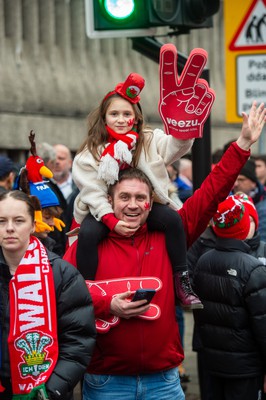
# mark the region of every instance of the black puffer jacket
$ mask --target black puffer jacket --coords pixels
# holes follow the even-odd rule
[[[203,233],[193,244],[188,250],[187,255],[188,267],[190,276],[192,281],[193,281],[194,270],[198,260],[202,254],[214,248],[216,243],[216,236],[212,228],[209,225]],[[249,245],[250,248],[248,253],[261,260],[265,266],[266,264],[266,242],[262,241],[260,235],[258,231],[256,231],[253,237],[244,241]]]
[[[249,254],[250,254],[257,258],[262,264],[266,265],[266,243],[260,239],[262,238],[257,230],[252,238],[244,240],[250,246],[250,250]]]
[[[197,240],[189,249],[187,253],[188,268],[192,285],[193,287],[194,271],[197,263],[199,259],[205,252],[209,251],[215,247],[216,243],[216,236],[212,228],[209,226]],[[266,243],[261,240],[260,234],[256,231],[253,237],[244,241],[249,245],[249,253],[258,259],[259,259],[260,263],[266,265]],[[199,351],[203,348],[198,329],[196,322],[194,325],[192,346],[194,351]]]
[[[48,251],[48,256],[53,270],[56,293],[58,329],[59,357],[56,365],[46,385],[47,390],[50,398],[66,400],[71,397],[71,391],[82,377],[90,361],[94,349],[96,333],[93,306],[91,298],[83,278],[75,268],[55,254]],[[8,268],[3,257],[2,251],[0,248],[0,319],[1,323],[0,327],[2,331],[1,352],[0,379],[5,382],[9,381],[10,375],[9,357],[7,343],[7,339],[9,331],[9,310],[8,287],[11,276]],[[3,397],[7,400],[9,397]]]
[[[258,260],[249,254],[250,246],[245,242],[233,239],[225,239],[217,238],[216,247],[206,253],[200,258],[194,271],[194,287],[204,305],[204,310],[195,310],[194,314],[204,348],[203,353],[207,368],[212,374],[223,377],[238,378],[257,376],[266,372],[266,267]]]

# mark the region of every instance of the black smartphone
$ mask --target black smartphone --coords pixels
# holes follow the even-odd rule
[[[150,303],[152,299],[156,292],[155,289],[137,289],[132,299],[132,301],[147,300],[148,303]]]

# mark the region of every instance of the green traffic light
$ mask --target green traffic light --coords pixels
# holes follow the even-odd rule
[[[114,19],[121,20],[127,19],[129,17],[133,14],[135,7],[135,1],[133,0],[104,0],[103,4],[106,12],[109,16],[110,17]]]

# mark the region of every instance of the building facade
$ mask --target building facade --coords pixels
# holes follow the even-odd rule
[[[0,0],[0,138],[0,152],[8,154],[18,161],[22,161],[29,146],[28,135],[31,129],[35,131],[37,143],[45,141],[51,144],[64,143],[75,153],[86,136],[86,115],[96,107],[106,92],[113,89],[118,81],[123,81],[130,72],[137,72],[145,78],[146,83],[141,102],[147,123],[155,127],[163,127],[157,109],[159,97],[159,83],[158,64],[132,49],[132,40],[128,38],[89,39],[86,35],[84,0]],[[172,36],[161,36],[156,39],[164,43],[173,42],[181,53],[187,56],[194,47],[202,47],[209,52],[208,66],[210,73],[210,84],[217,94],[211,118],[212,124],[211,144],[213,150],[239,135],[239,126],[225,124],[224,50],[223,29],[223,2],[220,11],[214,18],[214,28],[195,30],[188,35]],[[160,36],[166,33],[166,28],[160,28]]]

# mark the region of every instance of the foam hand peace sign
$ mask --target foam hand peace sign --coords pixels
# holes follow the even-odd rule
[[[177,64],[177,52],[176,47],[172,44],[167,44],[162,46],[160,53],[160,89],[159,112],[164,124],[166,133],[170,134],[178,139],[186,139],[202,137],[203,126],[210,113],[215,97],[215,92],[209,86],[206,80],[199,78],[204,67],[207,61],[207,53],[204,49],[196,48],[191,52],[180,77],[178,79]]]

